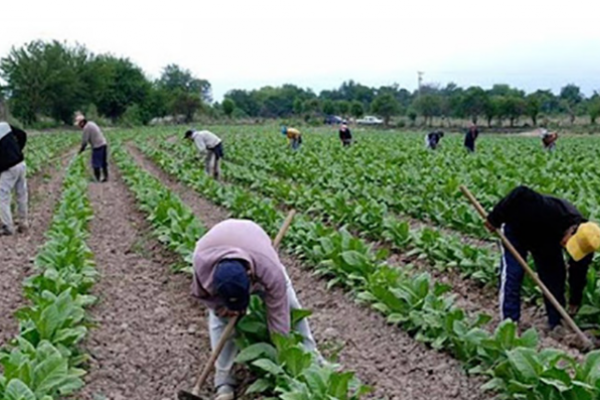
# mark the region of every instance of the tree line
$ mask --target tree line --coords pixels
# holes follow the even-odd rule
[[[420,117],[425,124],[431,125],[434,118],[449,119],[469,119],[476,123],[514,127],[518,121],[535,126],[539,125],[542,119],[559,115],[567,115],[572,124],[578,116],[588,116],[591,124],[595,124],[600,114],[600,94],[596,92],[588,98],[584,95],[579,87],[573,84],[566,84],[557,95],[549,90],[539,90],[528,94],[524,91],[505,84],[497,84],[487,90],[477,86],[462,88],[451,82],[445,86],[427,84],[412,92],[395,84],[376,88],[363,85],[350,80],[342,84],[338,89],[321,91],[319,96],[309,89],[303,89],[293,85],[284,85],[280,87],[265,87],[254,90],[232,90],[227,93],[222,105],[224,113],[233,117],[251,117],[284,118],[295,116],[302,116],[306,119],[323,114],[358,118],[369,112],[384,118],[386,123],[394,116],[404,116],[415,124]]]
[[[342,83],[339,88],[317,92],[288,83],[278,87],[268,86],[252,90],[233,89],[226,93],[221,103],[212,101],[210,82],[194,76],[190,71],[174,64],[166,65],[158,79],[149,79],[141,68],[128,59],[107,54],[93,54],[82,45],[70,45],[56,41],[33,41],[11,51],[0,60],[0,75],[7,84],[0,87],[0,109],[7,103],[12,115],[23,123],[29,125],[37,123],[40,119],[49,118],[60,123],[70,124],[75,111],[79,110],[108,119],[114,123],[147,124],[154,118],[175,116],[189,123],[199,111],[215,117],[260,119],[267,118],[301,118],[307,121],[322,121],[324,114],[359,118],[366,114],[374,114],[383,118],[387,125],[394,117],[401,116],[414,124],[420,122],[431,125],[434,119],[468,119],[481,124],[507,126],[526,123],[535,126],[554,116],[567,116],[573,124],[578,117],[586,116],[593,125],[600,116],[600,94],[596,92],[587,98],[575,84],[567,84],[556,94],[549,90],[539,90],[529,93],[505,84],[498,84],[489,89],[473,86],[464,89],[453,83],[445,85],[427,84],[414,91],[410,91],[396,84],[378,87],[370,87],[351,80]]]
[[[36,124],[41,117],[48,117],[58,122],[71,125],[75,111],[82,110],[109,119],[114,123],[123,122],[134,124],[147,124],[152,118],[170,115],[182,115],[190,122],[196,112],[211,101],[211,86],[208,81],[194,77],[190,71],[173,64],[165,66],[158,80],[150,80],[139,67],[128,59],[106,54],[95,55],[81,45],[72,46],[56,41],[47,42],[35,41],[18,48],[13,48],[8,55],[0,60],[0,75],[8,84],[0,88],[0,99],[6,98],[12,115],[26,125]]]

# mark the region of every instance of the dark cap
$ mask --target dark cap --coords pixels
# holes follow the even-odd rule
[[[192,130],[187,130],[185,133],[184,138],[187,139],[191,137],[193,135],[194,131]]]
[[[218,263],[214,274],[213,283],[217,296],[222,300],[227,308],[232,311],[242,311],[247,309],[250,298],[250,290],[251,284],[244,262],[240,260],[232,259],[225,259]]]

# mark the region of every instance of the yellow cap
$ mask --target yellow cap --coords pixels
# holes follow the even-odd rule
[[[600,248],[600,227],[596,224],[592,222],[588,222],[580,225],[574,235],[567,241],[566,248],[568,252],[575,261],[579,261],[589,254],[592,253]]]

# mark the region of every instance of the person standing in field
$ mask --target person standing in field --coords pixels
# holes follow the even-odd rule
[[[302,136],[301,132],[297,129],[293,128],[289,128],[285,126],[283,126],[281,131],[283,135],[284,135],[288,138],[290,146],[293,150],[297,150],[299,149],[301,144],[302,144]]]
[[[341,125],[339,131],[339,137],[344,147],[348,147],[351,145],[352,141],[352,134],[345,120]]]
[[[549,133],[547,129],[542,128],[540,131],[540,134],[542,141],[543,146],[545,150],[551,151],[555,150],[556,144],[556,142],[558,138],[558,134],[555,132],[550,132]]]
[[[98,125],[91,121],[87,121],[84,115],[79,113],[75,118],[75,124],[83,130],[82,143],[79,153],[82,153],[86,148],[89,143],[92,149],[92,155],[91,162],[95,179],[100,182],[108,182],[108,163],[107,159],[108,155],[108,148],[106,139]]]
[[[435,150],[439,144],[444,134],[442,131],[434,131],[428,133],[425,138],[426,146],[429,149]]]
[[[224,156],[223,144],[221,139],[215,134],[207,130],[198,131],[188,130],[185,134],[185,138],[194,142],[198,150],[201,155],[205,154],[205,171],[208,175],[212,175],[215,179],[219,179],[220,171],[220,161]]]
[[[267,233],[257,224],[249,220],[229,219],[219,223],[212,228],[197,242],[193,256],[193,269],[192,296],[198,299],[209,308],[209,331],[211,346],[214,349],[222,336],[229,319],[245,314],[250,302],[251,293],[257,293],[263,299],[266,307],[268,328],[271,333],[288,335],[292,329],[290,317],[290,311],[301,307],[289,277]],[[234,398],[234,389],[236,382],[231,372],[238,349],[232,337],[227,342],[215,364],[214,382],[217,400],[230,400]],[[320,362],[325,362],[319,353],[308,323],[305,319],[297,323],[296,329],[303,337],[303,345],[307,351],[314,352]]]
[[[582,294],[586,284],[588,268],[592,260],[594,252],[600,248],[600,227],[592,222],[588,222],[574,206],[565,200],[541,194],[525,186],[519,186],[513,190],[495,206],[485,222],[486,227],[491,231],[501,228],[507,238],[525,260],[531,252],[540,278],[561,305],[565,306],[565,285],[567,278],[567,271],[570,291],[569,312],[575,315],[582,301]],[[523,268],[507,249],[502,247],[500,298],[500,306],[502,318],[518,322],[520,318],[520,294],[524,273]],[[545,302],[550,328],[554,329],[561,321],[560,315],[553,305],[545,298]],[[567,270],[563,257],[564,247],[569,257]]]
[[[479,135],[479,131],[477,127],[474,123],[472,123],[466,133],[465,138],[464,145],[468,152],[475,152],[475,143]]]
[[[13,235],[15,231],[11,210],[11,199],[13,189],[16,193],[17,207],[19,222],[17,230],[21,234],[27,231],[29,227],[28,222],[28,196],[26,176],[26,166],[23,153],[27,140],[27,136],[25,132],[15,127],[10,125],[6,122],[0,121],[0,236],[9,235]]]

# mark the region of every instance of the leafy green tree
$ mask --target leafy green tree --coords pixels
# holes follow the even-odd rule
[[[190,71],[175,64],[170,64],[163,68],[159,83],[163,88],[172,93],[179,92],[183,92],[193,94],[197,94],[203,102],[209,103],[212,101],[211,86],[210,82],[195,77]]]
[[[295,115],[302,115],[304,111],[304,104],[301,98],[298,97],[294,99],[293,107],[293,111]]]
[[[325,100],[323,103],[323,108],[322,106],[323,113],[327,115],[331,115],[335,114],[336,111],[334,103],[332,100]]]
[[[225,115],[230,119],[235,108],[235,104],[232,99],[225,98],[222,104],[222,108]]]
[[[86,71],[84,78],[89,89],[89,96],[88,101],[96,105],[100,113],[116,122],[126,111],[130,107],[136,104],[140,105],[146,103],[152,90],[152,85],[145,76],[142,70],[128,59],[115,57],[110,55],[100,55],[87,64]]]
[[[75,110],[82,106],[85,87],[81,79],[81,72],[89,56],[88,50],[80,46],[70,47],[57,41],[48,42],[38,41],[33,41],[19,48],[13,48],[8,55],[0,61],[1,76],[9,83],[7,89],[10,99],[14,116],[28,124],[37,121],[38,115],[43,114],[68,124],[72,123],[72,116]]]
[[[350,110],[350,114],[355,118],[359,118],[363,116],[364,114],[364,109],[363,104],[359,101],[354,101],[352,102],[351,103]]]
[[[480,87],[469,87],[465,92],[462,98],[462,103],[461,105],[464,116],[469,116],[473,123],[477,123],[479,116],[483,114],[484,108],[488,98],[488,94]]]
[[[501,110],[501,114],[509,119],[511,127],[514,127],[514,123],[520,116],[524,114],[526,107],[525,100],[513,95],[508,96],[504,96],[500,106]]]
[[[583,95],[579,87],[573,84],[569,84],[561,89],[559,96],[563,110],[569,114],[571,124],[574,124],[576,116],[577,110],[578,105],[583,101]]]
[[[433,118],[441,115],[442,111],[442,100],[440,96],[435,94],[423,94],[425,95],[418,96],[413,103],[414,110],[424,118],[425,123],[431,126]]]
[[[599,93],[595,93],[589,101],[588,104],[588,114],[590,118],[590,123],[592,124],[596,124],[596,120],[600,117],[600,95]]]
[[[499,111],[501,106],[500,103],[501,96],[494,95],[492,96],[488,96],[484,104],[483,109],[483,114],[486,119],[488,127],[491,127],[493,118],[499,117],[500,111]]]
[[[533,126],[537,126],[538,117],[541,111],[542,105],[542,99],[537,93],[532,93],[527,96],[525,100],[525,112],[528,117],[531,118]]]
[[[174,115],[183,115],[186,123],[189,123],[193,121],[193,118],[196,112],[200,110],[202,106],[202,101],[198,95],[183,91],[179,90],[174,93],[170,104],[170,108]]]
[[[376,97],[371,105],[373,112],[383,117],[385,125],[389,125],[390,120],[392,116],[397,115],[400,107],[398,101],[390,94],[384,94]]]
[[[338,100],[335,104],[337,109],[341,115],[342,117],[346,117],[349,113],[350,109],[350,102],[346,100]]]

